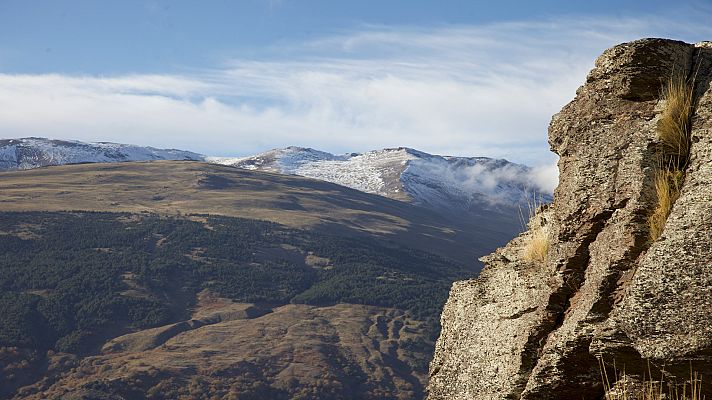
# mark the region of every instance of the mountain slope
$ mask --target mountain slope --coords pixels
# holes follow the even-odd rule
[[[75,211],[69,212],[0,212],[0,362],[4,366],[0,381],[0,398],[18,391],[17,398],[222,398],[228,389],[260,398],[288,399],[300,394],[313,398],[421,398],[439,313],[450,283],[472,272],[457,261],[370,235],[344,236],[313,229],[294,229],[268,222],[241,218],[200,215],[180,216]],[[58,356],[66,362],[54,366]]]
[[[100,164],[85,164],[0,173],[0,211],[57,211],[76,210],[126,212],[152,212],[170,215],[182,213],[211,214],[265,220],[296,228],[310,228],[350,235],[376,235],[408,245],[423,246],[467,263],[476,271],[479,267],[476,258],[505,243],[519,227],[518,223],[506,224],[499,214],[491,213],[474,221],[466,218],[459,220],[447,219],[430,209],[366,193],[327,182],[301,177],[247,170],[214,164],[185,161],[159,161]]]
[[[0,173],[0,365],[0,396],[28,399],[81,398],[226,398],[237,393],[247,398],[408,398],[422,398],[438,323],[438,316],[452,281],[477,273],[475,258],[507,239],[504,233],[452,221],[426,208],[313,179],[189,161],[161,161],[71,165]]]
[[[57,140],[51,140],[43,138],[24,138],[20,139],[0,139],[0,170],[22,170],[47,166],[95,162],[114,162],[160,160],[202,160],[203,156],[193,152],[171,149],[160,149],[130,145],[103,142],[95,143],[86,143],[77,141]]]

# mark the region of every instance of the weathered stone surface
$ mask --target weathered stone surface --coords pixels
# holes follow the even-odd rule
[[[558,247],[578,246],[582,254],[563,254],[560,263],[570,263],[571,272],[565,275],[568,288],[568,303],[560,325],[547,337],[521,399],[580,398],[583,391],[585,397],[594,398],[600,389],[600,374],[597,361],[589,348],[596,325],[605,321],[613,305],[618,282],[632,269],[647,240],[646,220],[653,203],[649,183],[656,160],[652,144],[655,138],[655,118],[657,101],[632,101],[627,99],[649,99],[652,92],[659,93],[661,83],[675,70],[688,70],[692,56],[692,47],[684,43],[654,39],[634,42],[607,50],[598,60],[585,85],[578,92],[576,98],[553,119],[550,129],[552,148],[561,158],[559,163],[562,183],[557,190],[553,210],[561,232],[573,231],[580,239],[560,235]]]
[[[630,339],[634,347],[645,357],[672,364],[679,361],[681,373],[689,369],[688,360],[697,360],[708,366],[712,365],[712,86],[712,46],[709,42],[698,45],[695,58],[696,86],[699,98],[693,123],[691,157],[680,199],[676,201],[661,238],[651,245],[649,250],[641,260],[623,302],[615,314],[617,323]]]
[[[560,183],[553,203],[542,216],[548,222],[552,243],[545,265],[527,262],[518,256],[531,232],[525,233],[482,261],[487,265],[478,279],[455,283],[442,315],[443,328],[431,366],[430,399],[596,399],[604,395],[596,355],[602,353],[623,363],[641,364],[641,356],[666,359],[672,356],[686,358],[712,350],[712,264],[710,251],[712,218],[712,92],[701,98],[692,136],[697,137],[685,189],[667,225],[664,237],[649,250],[646,220],[656,200],[650,183],[658,162],[655,154],[656,126],[663,102],[659,101],[661,84],[674,73],[691,71],[700,59],[698,90],[710,92],[709,85],[712,69],[705,57],[709,49],[664,39],[645,39],[610,48],[599,59],[575,99],[554,116],[548,133],[552,150],[559,155]],[[680,314],[684,302],[695,296],[688,315]],[[675,272],[659,273],[673,265]],[[693,317],[692,323],[685,327],[686,317]],[[670,346],[669,340],[680,340],[678,345]]]
[[[683,42],[664,39],[645,39],[619,45],[606,50],[596,61],[596,67],[589,75],[587,81],[587,87],[594,81],[602,82],[620,98],[631,100],[655,100],[659,97],[661,81],[674,73],[689,71],[691,46]]]
[[[522,243],[526,241],[531,233],[527,232],[497,252],[482,260],[490,266],[483,271],[478,279],[454,283],[441,319],[443,328],[431,366],[430,387],[430,397],[441,399],[516,398],[525,385],[528,373],[535,361],[536,349],[547,332],[537,327],[554,324],[555,315],[545,309],[552,290],[551,271],[538,264],[525,263],[521,261]],[[534,224],[539,224],[545,220],[548,213],[539,214]]]

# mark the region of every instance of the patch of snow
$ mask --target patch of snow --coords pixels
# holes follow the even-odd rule
[[[415,158],[404,150],[396,149],[394,150],[377,150],[361,154],[340,156],[336,159],[324,160],[315,160],[311,162],[302,162],[293,172],[294,174],[332,182],[366,192],[387,196],[392,192],[397,193],[401,190],[397,187],[389,191],[388,177],[400,174],[408,161]]]
[[[10,144],[6,146],[0,147],[0,170],[5,170],[17,168],[18,163],[17,156],[17,146],[14,144]]]
[[[275,149],[255,156],[232,159],[227,158],[215,159],[218,163],[249,169],[298,175],[331,182],[366,192],[439,208],[464,209],[480,209],[484,207],[517,206],[530,202],[534,198],[540,201],[550,201],[550,196],[546,190],[538,186],[533,171],[528,167],[506,161],[481,157],[451,157],[434,155],[407,148],[386,149],[340,155],[336,155],[307,148],[290,147],[283,149]]]

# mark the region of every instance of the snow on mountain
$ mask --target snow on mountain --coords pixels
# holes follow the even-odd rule
[[[171,149],[160,149],[131,145],[104,142],[92,143],[64,140],[52,140],[44,138],[23,138],[19,139],[6,139],[0,140],[0,171],[5,170],[29,169],[47,166],[77,163],[102,162],[143,161],[154,160],[203,160],[204,156],[193,152]]]
[[[293,147],[272,150],[250,157],[207,157],[193,152],[102,142],[96,143],[38,138],[0,139],[0,170],[28,169],[46,166],[76,163],[163,160],[191,160],[204,161],[247,169],[304,176],[325,181],[455,214],[463,210],[480,214],[497,209],[511,213],[511,207],[519,207],[533,200],[548,202],[551,197],[547,190],[537,186],[533,169],[504,160],[481,157],[453,157],[433,155],[404,147],[337,155],[309,148]]]
[[[245,157],[206,157],[206,161],[226,165],[236,166],[243,169],[267,171],[272,172],[302,175],[296,173],[296,169],[300,166],[308,163],[325,161],[346,160],[343,156],[337,156],[324,152],[308,148],[290,146],[283,149],[276,149],[265,152],[255,156]]]
[[[516,206],[535,200],[539,202],[550,200],[550,195],[534,183],[533,170],[528,167],[503,160],[480,157],[447,157],[429,154],[408,148],[387,149],[341,155],[335,155],[308,148],[290,147],[283,149],[276,149],[252,157],[234,158],[207,158],[208,161],[244,168],[298,175],[328,181],[363,191],[440,209],[461,210],[480,212],[487,209]]]

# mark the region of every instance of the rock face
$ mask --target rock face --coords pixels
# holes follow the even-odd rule
[[[526,232],[495,253],[482,259],[486,266],[479,278],[454,284],[442,315],[442,330],[430,370],[429,395],[431,399],[599,399],[603,394],[597,355],[621,365],[635,378],[649,358],[653,371],[665,364],[669,375],[687,376],[692,359],[694,369],[705,374],[712,373],[712,174],[712,47],[705,43],[695,45],[663,39],[645,39],[613,47],[602,54],[575,99],[554,116],[548,133],[552,150],[559,155],[560,182],[551,205],[540,211]],[[651,179],[658,165],[655,150],[657,121],[665,101],[660,100],[661,84],[674,73],[696,74],[695,88],[698,101],[692,129],[692,154],[680,199],[675,204],[661,238],[650,244],[646,221],[656,201]],[[534,231],[544,225],[551,244],[545,261],[529,261],[522,255]]]

